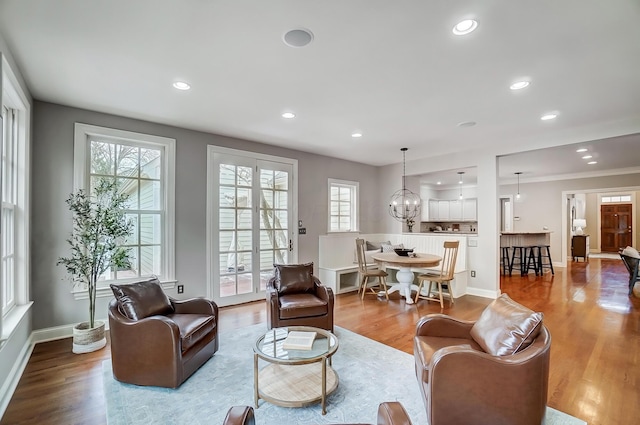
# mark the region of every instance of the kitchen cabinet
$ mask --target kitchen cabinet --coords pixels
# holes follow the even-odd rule
[[[461,221],[462,219],[463,200],[452,200],[450,201],[449,202],[449,220],[456,221]]]
[[[477,199],[475,198],[463,199],[462,214],[462,221],[477,221]]]
[[[423,206],[421,216],[421,220],[434,222],[439,221],[477,221],[477,198],[470,198],[461,200],[445,200],[429,199],[426,203],[423,199]]]

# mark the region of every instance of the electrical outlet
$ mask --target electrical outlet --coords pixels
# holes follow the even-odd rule
[[[471,277],[476,277],[476,272],[477,271],[473,270],[471,272]]]
[[[178,285],[177,288],[177,293],[180,294],[184,293],[184,285]]]

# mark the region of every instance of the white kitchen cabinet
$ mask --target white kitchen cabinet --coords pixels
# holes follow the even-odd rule
[[[450,201],[442,200],[438,200],[438,221],[446,221],[450,219]]]
[[[463,201],[461,200],[452,200],[450,201],[449,202],[449,220],[455,221],[459,221],[462,220],[463,210]]]
[[[438,200],[430,199],[428,203],[429,217],[429,221],[435,221],[439,220],[438,207]]]
[[[462,221],[477,221],[477,199],[475,198],[463,199],[462,210]]]

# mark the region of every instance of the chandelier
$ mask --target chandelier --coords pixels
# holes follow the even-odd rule
[[[401,148],[403,155],[403,164],[402,189],[399,190],[393,193],[390,200],[389,207],[389,214],[398,221],[409,223],[410,222],[414,222],[415,217],[419,215],[420,211],[421,201],[420,196],[405,188],[406,154],[407,148]]]

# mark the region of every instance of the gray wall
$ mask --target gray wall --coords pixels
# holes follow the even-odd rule
[[[38,329],[71,324],[87,319],[87,301],[74,301],[64,269],[56,265],[57,257],[67,254],[66,240],[71,230],[71,218],[64,201],[73,189],[73,139],[74,123],[78,122],[172,138],[176,139],[176,276],[185,287],[185,297],[206,295],[206,247],[205,242],[206,210],[206,170],[207,144],[297,159],[299,171],[299,218],[307,229],[307,234],[299,236],[299,261],[318,261],[318,236],[327,232],[327,178],[335,178],[360,182],[360,216],[361,232],[377,233],[381,210],[378,195],[378,167],[211,134],[48,103],[36,101],[34,111],[32,194],[32,296],[34,303],[33,328]],[[108,299],[103,297],[97,304],[98,318],[105,318]]]

